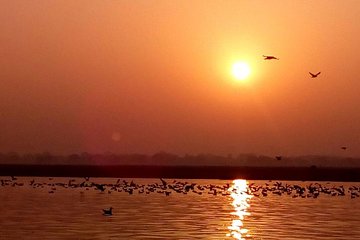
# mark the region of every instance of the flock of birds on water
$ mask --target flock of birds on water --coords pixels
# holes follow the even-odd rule
[[[339,186],[330,186],[330,183],[323,184],[317,183],[311,183],[304,186],[297,184],[284,183],[277,181],[270,181],[263,184],[251,183],[247,183],[246,190],[241,190],[231,183],[226,183],[221,185],[211,184],[204,185],[193,182],[173,180],[165,180],[160,177],[160,183],[140,184],[135,183],[134,180],[117,179],[115,183],[100,184],[92,181],[87,176],[82,182],[76,182],[76,179],[70,179],[67,183],[51,181],[54,179],[49,177],[50,182],[42,182],[31,180],[26,184],[20,181],[15,177],[11,176],[0,180],[0,187],[19,187],[28,186],[34,188],[49,188],[48,194],[54,194],[59,188],[72,189],[81,189],[80,194],[90,190],[105,194],[119,193],[123,192],[129,195],[138,194],[160,194],[167,197],[173,194],[191,194],[221,196],[232,196],[232,194],[238,194],[256,197],[266,197],[270,195],[278,196],[285,195],[294,198],[317,198],[320,194],[333,197],[338,196],[348,196],[352,199],[356,198],[360,196],[360,186],[353,185],[349,187]],[[108,209],[103,209],[103,215],[111,217],[113,208],[111,207]]]

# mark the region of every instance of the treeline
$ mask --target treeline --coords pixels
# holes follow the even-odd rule
[[[198,154],[194,155],[188,154],[181,156],[175,154],[164,152],[159,152],[152,155],[140,154],[116,154],[112,153],[96,154],[87,153],[87,152],[65,155],[56,155],[48,152],[20,154],[15,152],[11,152],[7,153],[0,153],[0,163],[5,164],[50,164],[81,165],[85,164],[90,165],[156,165],[226,165],[224,166],[240,163],[242,164],[258,162],[259,160],[266,161],[270,163],[276,161],[275,158],[264,156],[258,156],[254,154],[242,154],[234,157],[230,154],[225,156],[210,154]]]
[[[81,153],[62,155],[51,154],[50,152],[21,154],[14,152],[0,153],[0,164],[22,164],[45,165],[131,165],[156,166],[160,165],[179,166],[234,166],[265,167],[333,167],[341,168],[346,167],[360,167],[360,158],[324,156],[304,156],[290,157],[282,156],[280,159],[275,156],[270,156],[251,154],[241,154],[234,156],[230,154],[226,156],[211,154],[186,154],[182,156],[166,152],[159,152],[151,155],[141,154],[117,154],[113,153],[93,154],[85,152]]]

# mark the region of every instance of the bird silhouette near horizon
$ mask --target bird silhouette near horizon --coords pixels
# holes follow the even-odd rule
[[[280,160],[278,161],[282,160],[282,156],[276,156],[276,158],[275,156],[276,160]]]
[[[314,74],[310,72],[309,73],[311,76],[311,78],[315,78],[322,72],[319,72],[315,74]]]
[[[279,60],[279,58],[272,56],[263,55],[265,61],[266,60]]]
[[[343,150],[346,150],[347,148],[348,147],[344,146],[340,148]]]

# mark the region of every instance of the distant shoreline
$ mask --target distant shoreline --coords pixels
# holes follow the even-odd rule
[[[308,181],[330,181],[353,182],[360,182],[360,168],[333,168],[325,167],[321,168],[315,167],[261,167],[217,166],[163,166],[119,165],[107,165],[103,166],[95,165],[36,165],[4,164],[0,164],[0,176],[22,176],[65,177],[103,177],[126,178],[166,178],[189,179],[236,179],[259,180],[285,180]]]

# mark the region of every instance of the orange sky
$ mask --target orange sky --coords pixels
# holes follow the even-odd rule
[[[46,1],[1,0],[0,5],[0,151],[69,153],[86,151],[90,152],[145,153],[150,154],[161,150],[179,154],[196,153],[234,154],[246,153],[294,155],[317,154],[360,156],[360,81],[359,76],[360,50],[360,0],[335,1],[139,1]],[[245,61],[251,66],[252,74],[245,82],[236,82],[230,73],[232,64],[239,60]],[[279,61],[263,61],[262,54],[279,56]],[[317,79],[310,79],[309,72],[322,72]],[[345,153],[339,148],[345,144],[350,149]]]

